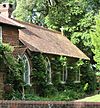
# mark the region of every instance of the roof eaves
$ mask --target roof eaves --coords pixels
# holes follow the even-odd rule
[[[11,26],[16,27],[20,29],[24,29],[26,27],[22,27],[15,25],[9,24],[1,22],[0,23],[1,24],[7,25]]]
[[[24,40],[19,38],[20,42],[22,42],[30,51],[41,52],[43,52],[37,48],[36,47],[31,45]],[[29,46],[26,45],[27,43],[28,45]]]
[[[86,56],[87,57],[81,57],[70,55],[62,53],[60,53],[48,52],[41,51],[41,53],[51,54],[55,55],[59,55],[63,56],[76,58],[86,60],[90,60],[90,58]]]
[[[1,22],[0,23],[4,24],[9,25],[20,28],[25,28],[25,26],[24,25],[19,23],[15,21],[10,18],[7,18],[1,15],[0,16],[1,17],[6,20],[8,21],[8,23],[3,21]]]
[[[31,51],[33,51],[47,54],[59,55],[63,55],[63,56],[77,58],[86,60],[90,60],[91,59],[84,54],[85,55],[80,57],[78,56],[69,55],[64,53],[60,53],[54,52],[56,53],[52,52],[48,52],[41,50],[34,46],[29,44],[29,43],[22,39],[19,40],[22,42],[26,47],[27,45],[27,48]]]

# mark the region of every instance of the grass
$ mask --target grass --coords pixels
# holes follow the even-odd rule
[[[83,99],[78,100],[76,101],[87,102],[100,102],[100,94],[96,95],[90,97],[87,97]]]

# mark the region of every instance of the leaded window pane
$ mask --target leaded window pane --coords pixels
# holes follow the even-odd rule
[[[29,85],[30,85],[30,68],[29,61],[26,55],[23,56],[24,69],[24,82]]]

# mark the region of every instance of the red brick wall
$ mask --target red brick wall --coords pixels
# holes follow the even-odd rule
[[[49,101],[6,101],[2,100],[4,101],[0,101],[0,108],[100,108],[100,101],[99,103],[93,102],[95,103],[91,102],[65,102],[61,101],[57,102]]]
[[[10,43],[10,45],[17,46],[18,46],[19,42],[19,33],[17,28],[12,26],[4,25],[3,24],[2,28],[3,42],[6,43]]]
[[[18,29],[16,27],[13,27],[8,25],[2,25],[2,38],[3,38],[3,41],[4,43],[9,43],[10,45],[12,45],[12,46],[18,46],[19,45],[19,32],[18,32]],[[5,69],[6,68],[5,65],[2,64],[2,65],[0,65],[0,99],[3,99],[3,96],[2,96],[4,92],[4,81],[5,79],[3,79],[3,74],[6,73],[7,70]],[[2,108],[1,106],[0,108]],[[17,53],[17,51],[16,52]],[[3,65],[3,66],[2,65]],[[5,76],[6,77],[6,76]]]

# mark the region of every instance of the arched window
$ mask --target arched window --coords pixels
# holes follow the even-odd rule
[[[66,83],[68,74],[67,65],[67,64],[66,62],[64,66],[63,64],[61,75],[61,82],[62,84]]]
[[[80,72],[81,67],[84,63],[80,58],[76,63],[76,68],[77,66],[76,71],[75,79],[74,83],[80,83],[81,71]]]
[[[30,85],[30,66],[29,62],[28,57],[24,54],[22,58],[24,66],[24,77],[23,75],[24,79],[23,77],[25,83],[28,85]]]
[[[80,67],[79,67],[75,74],[75,79],[74,83],[80,83],[80,75],[81,77],[80,71]]]
[[[48,57],[45,58],[46,71],[47,76],[46,80],[48,84],[52,84],[52,76],[51,67],[51,63]]]

